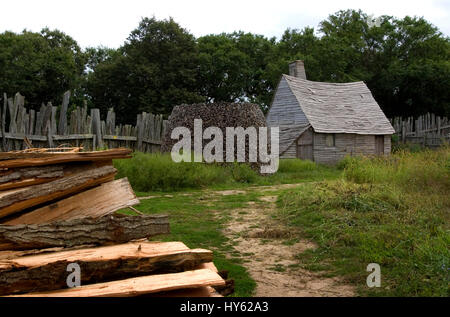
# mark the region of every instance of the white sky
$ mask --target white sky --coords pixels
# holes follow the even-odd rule
[[[0,33],[6,30],[20,32],[24,29],[38,31],[47,26],[51,29],[58,29],[70,35],[83,47],[101,45],[116,48],[123,44],[131,31],[137,27],[141,18],[154,16],[159,19],[171,17],[178,23],[196,36],[241,30],[271,37],[280,37],[287,27],[300,29],[306,26],[317,27],[319,22],[341,9],[362,9],[365,13],[377,16],[385,14],[402,18],[406,15],[415,16],[422,16],[439,28],[446,36],[450,35],[450,0],[374,0],[370,1],[360,0],[294,0],[184,0],[121,0],[71,0],[0,0]]]

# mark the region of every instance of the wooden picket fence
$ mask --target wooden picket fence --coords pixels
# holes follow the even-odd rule
[[[412,117],[404,118],[398,117],[390,119],[391,123],[395,130],[400,142],[405,143],[410,143],[419,144],[426,147],[437,147],[441,145],[445,142],[450,142],[450,120],[449,118],[437,116],[433,114],[428,113],[417,118]]]
[[[144,112],[137,116],[136,125],[122,124],[116,125],[116,115],[113,109],[109,110],[105,120],[101,120],[100,110],[95,108],[88,110],[86,104],[68,113],[70,94],[69,90],[63,97],[63,101],[58,114],[58,108],[50,103],[46,105],[42,104],[39,111],[25,109],[25,98],[18,93],[12,98],[7,98],[7,94],[3,94],[3,107],[0,107],[1,140],[0,149],[4,151],[22,150],[31,147],[56,147],[64,145],[71,146],[83,146],[85,150],[125,147],[142,152],[159,152],[167,122],[162,116]]]

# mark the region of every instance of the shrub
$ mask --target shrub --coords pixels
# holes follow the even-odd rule
[[[420,152],[414,153],[407,151],[400,151],[388,157],[378,157],[374,158],[360,157],[346,157],[339,165],[344,168],[344,174],[346,179],[358,183],[392,183],[401,186],[408,187],[413,186],[417,189],[427,190],[440,188],[449,190],[450,182],[448,168],[450,157],[450,150],[447,146],[443,148],[435,151],[431,150],[425,150]]]
[[[229,179],[226,170],[217,165],[198,163],[188,163],[184,162],[178,163],[173,162],[169,154],[154,154],[134,153],[132,159],[124,160],[115,160],[114,165],[119,171],[117,177],[128,177],[133,188],[138,191],[166,190],[167,191],[176,190],[184,188],[197,188],[213,184],[225,182]]]
[[[315,170],[319,167],[318,166],[317,164],[309,160],[293,159],[287,159],[283,160],[280,160],[280,162],[278,172],[283,173],[293,173],[303,171],[310,171]]]
[[[232,175],[233,179],[237,182],[244,183],[251,183],[255,182],[258,178],[258,174],[248,165],[247,164],[243,164],[235,163],[235,164],[228,166],[231,170]]]

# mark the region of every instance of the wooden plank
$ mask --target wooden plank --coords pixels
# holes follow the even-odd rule
[[[60,115],[58,129],[58,133],[59,135],[63,135],[67,134],[67,112],[70,96],[70,91],[66,91],[64,94],[63,99]]]
[[[78,140],[93,139],[91,138],[95,135],[89,134],[72,134],[68,135],[63,135],[65,136],[59,135],[54,135],[53,138],[56,141],[63,141],[74,140]]]
[[[5,133],[5,137],[6,139],[19,140],[23,141],[23,140],[26,136],[29,140],[33,141],[37,141],[46,142],[47,140],[47,136],[33,135],[28,135],[17,133]]]
[[[47,122],[45,130],[47,131],[47,135],[48,145],[50,148],[54,148],[53,137],[52,131],[50,118]]]
[[[162,141],[147,139],[149,138],[144,138],[143,137],[142,142],[150,144],[162,145]]]
[[[138,151],[142,151],[142,143],[144,131],[144,122],[145,112],[141,114],[138,114],[137,119],[136,127],[137,133],[137,149]]]
[[[44,111],[45,113],[45,108],[44,104],[41,104],[40,110],[37,113],[36,117],[35,134],[38,135],[42,135],[42,130],[43,118],[42,118]]]
[[[14,188],[18,188],[35,184],[40,183],[48,182],[60,177],[64,176],[63,170],[63,166],[59,165],[55,165],[53,166],[47,166],[39,168],[20,168],[15,170],[11,170],[1,173],[0,171],[0,191]]]
[[[101,126],[100,113],[99,109],[91,109],[92,127],[92,133],[96,136],[95,141],[96,139],[96,147],[102,148],[103,146]]]
[[[127,141],[135,141],[138,139],[134,136],[129,136],[111,135],[104,135],[103,138],[105,140],[110,140]]]
[[[31,207],[76,193],[109,181],[113,180],[116,170],[113,166],[103,166],[101,167],[86,168],[81,171],[69,176],[58,179],[51,182],[8,191],[0,192],[0,218],[5,217]]]
[[[169,233],[169,223],[167,215],[148,215],[130,216],[119,214],[107,215],[97,218],[86,217],[86,218],[79,217],[74,219],[58,221],[47,223],[23,225],[0,225],[0,250],[22,250],[37,249],[57,247],[71,247],[83,245],[108,245],[127,242],[132,240],[145,239],[158,234],[165,234]]]
[[[44,135],[48,136],[49,131],[51,128],[51,122],[50,124],[51,119],[52,107],[51,103],[48,103],[46,107],[45,105],[43,109],[44,110],[42,118],[42,129],[41,134]]]
[[[45,142],[48,140],[48,136],[32,135],[28,135],[20,133],[6,133],[5,135],[6,139],[23,140],[25,136],[30,140],[35,141]],[[91,134],[72,134],[70,135],[53,135],[53,140],[57,141],[78,140],[86,139],[90,139],[95,135]],[[46,128],[43,129],[46,130]]]
[[[19,92],[15,95],[14,102],[12,98],[10,98],[8,99],[8,103],[10,118],[10,122],[9,131],[12,132],[16,132],[16,122],[18,106],[18,96],[20,96]]]
[[[3,223],[8,225],[29,224],[39,224],[61,220],[67,220],[85,217],[98,218],[112,213],[120,209],[135,205],[139,203],[126,177],[125,178],[105,183],[97,187],[75,195],[65,199],[37,209]]]
[[[35,110],[31,109],[30,112],[29,121],[28,126],[29,124],[28,131],[28,135],[33,135],[34,133],[35,114]]]
[[[35,166],[48,165],[71,162],[78,162],[97,161],[113,159],[119,159],[130,158],[131,149],[119,148],[118,149],[114,149],[102,151],[82,152],[21,152],[12,152],[0,153],[0,168],[10,168],[30,166]]]
[[[66,288],[67,268],[68,263],[77,263],[81,270],[81,286],[78,290],[95,288],[99,286],[111,290],[110,286],[118,285],[125,286],[130,277],[137,280],[131,283],[139,283],[139,279],[134,277],[148,274],[180,272],[191,269],[204,262],[210,261],[213,255],[211,251],[202,249],[189,249],[184,244],[175,242],[159,243],[142,241],[138,242],[110,246],[59,252],[29,256],[3,261],[0,265],[0,295],[15,294],[19,293],[56,290],[66,292],[74,289],[59,290]],[[221,284],[219,275],[209,270],[203,270],[202,274],[204,279],[209,280],[214,275],[214,284]],[[116,280],[112,282],[102,283],[107,285],[87,284],[98,282]],[[170,274],[159,274],[154,276],[165,277],[170,280]],[[157,283],[157,279],[152,279],[152,283]]]
[[[6,135],[6,120],[7,102],[7,96],[5,92],[3,95],[3,110],[1,116],[1,120],[2,124],[1,127],[2,137],[2,141],[3,151],[7,151],[7,147],[5,135]]]
[[[56,117],[57,107],[54,107],[54,105],[51,109],[51,130],[53,135],[56,135],[58,131],[57,130],[57,126]]]
[[[225,285],[224,281],[217,273],[207,270],[200,270],[188,271],[177,273],[153,275],[127,279],[110,282],[87,285],[63,290],[16,295],[20,297],[128,297],[181,289]]]
[[[179,297],[190,298],[195,297],[193,298],[203,297],[201,298],[208,297],[224,297],[218,293],[213,287],[207,286],[205,287],[195,288],[191,288],[169,291],[165,292],[153,293],[146,296],[151,297]]]

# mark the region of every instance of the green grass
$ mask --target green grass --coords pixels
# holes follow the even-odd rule
[[[168,193],[173,197],[160,197],[142,201],[136,208],[146,213],[166,213],[170,215],[171,233],[154,239],[166,241],[182,241],[192,248],[206,248],[214,251],[214,261],[220,270],[228,270],[236,283],[235,296],[251,296],[256,286],[243,265],[250,254],[241,254],[234,249],[235,241],[222,235],[222,230],[230,218],[230,210],[242,209],[242,216],[249,201],[258,201],[262,195],[278,195],[277,207],[272,216],[294,234],[282,243],[290,245],[308,237],[318,245],[317,249],[305,251],[297,256],[298,263],[293,265],[322,273],[326,276],[342,276],[345,282],[356,286],[359,296],[449,296],[450,250],[449,220],[450,202],[450,149],[445,147],[437,151],[424,150],[412,152],[399,149],[392,156],[383,158],[345,158],[337,167],[328,167],[302,160],[281,160],[278,172],[269,176],[261,176],[247,166],[238,164],[222,165],[195,163],[173,163],[168,155],[135,153],[131,160],[119,160],[114,163],[119,171],[118,177],[127,176],[139,196],[156,195],[161,196],[161,191]],[[242,189],[251,186],[280,184],[284,183],[305,183],[297,188],[264,192],[252,189],[243,194],[208,197],[201,189]],[[380,264],[382,277],[381,288],[370,288],[366,287],[367,265],[373,262]],[[287,268],[276,265],[268,269],[281,272]],[[262,243],[271,241],[260,239]]]
[[[286,190],[279,196],[277,217],[289,226],[299,229],[302,235],[315,241],[319,247],[302,253],[298,257],[305,267],[311,270],[320,271],[324,270],[343,277],[349,282],[357,286],[359,294],[367,296],[449,296],[450,250],[449,218],[450,204],[450,149],[444,148],[438,151],[425,151],[414,153],[401,151],[387,158],[348,158],[339,166],[345,170],[342,179],[309,184],[294,190]],[[366,266],[373,262],[381,265],[382,288],[367,288],[366,283]]]
[[[251,185],[265,185],[302,182],[316,180],[330,179],[339,177],[341,171],[328,167],[309,162],[296,159],[288,160],[281,160],[278,172],[272,175],[262,176],[245,164],[226,164],[220,165],[216,164],[192,163],[183,162],[179,163],[173,162],[169,154],[154,154],[134,153],[132,159],[124,160],[115,160],[114,165],[118,170],[117,178],[127,177],[135,190],[139,192],[175,191],[210,188],[220,189],[245,187]]]
[[[235,279],[235,292],[232,296],[241,296],[246,297],[252,294],[256,285],[242,264],[244,258],[237,252],[233,248],[233,242],[223,235],[221,230],[226,222],[229,218],[229,210],[236,208],[241,208],[245,206],[246,199],[242,197],[228,196],[219,197],[218,201],[214,202],[214,207],[207,206],[207,202],[211,199],[204,199],[201,193],[194,193],[189,196],[174,193],[173,197],[164,197],[142,200],[140,204],[135,207],[142,212],[148,214],[168,214],[170,223],[171,234],[157,236],[152,240],[163,241],[181,241],[191,248],[205,248],[213,251],[214,255],[214,262],[219,270],[225,270],[229,271],[229,278]],[[127,210],[123,210],[124,213],[131,213]],[[232,256],[231,258],[226,256],[227,254]]]

